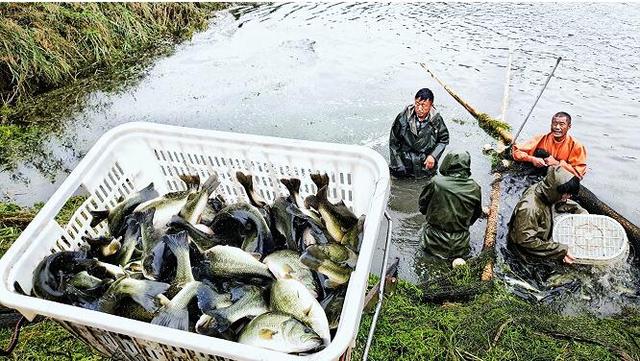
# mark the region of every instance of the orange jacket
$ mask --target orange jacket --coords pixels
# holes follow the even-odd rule
[[[551,133],[539,135],[524,143],[519,145],[514,145],[512,153],[513,159],[517,161],[522,161],[531,162],[535,150],[539,148],[543,149],[550,153],[555,159],[559,161],[561,166],[569,171],[581,179],[583,178],[586,172],[586,161],[587,155],[586,148],[572,137],[568,134],[562,142],[556,141]]]

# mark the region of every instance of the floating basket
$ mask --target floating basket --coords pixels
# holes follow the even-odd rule
[[[585,264],[598,264],[603,265],[626,260],[629,252],[628,240],[625,232],[622,226],[616,221],[610,217],[599,215],[591,215],[582,214],[578,215],[562,215],[555,220],[553,232],[553,241],[564,244],[569,245],[569,251],[576,259],[576,263]]]
[[[104,355],[115,359],[140,360],[335,360],[349,354],[358,331],[371,263],[389,194],[389,172],[385,160],[376,152],[366,147],[295,140],[179,127],[147,123],[130,123],[115,128],[103,135],[49,200],[0,261],[0,302],[19,311],[29,319],[41,314],[52,318]],[[235,179],[236,171],[249,172],[254,178],[254,187],[268,202],[289,192],[279,183],[279,178],[298,177],[302,181],[300,194],[304,197],[317,191],[309,176],[313,173],[328,173],[330,180],[328,196],[331,201],[343,200],[357,215],[366,214],[362,245],[356,267],[350,278],[338,328],[332,342],[320,352],[303,356],[296,356],[142,322],[113,315],[24,295],[17,292],[16,284],[27,293],[31,292],[33,270],[43,258],[58,251],[77,250],[83,243],[81,236],[104,234],[107,230],[104,224],[91,228],[89,210],[112,208],[120,197],[134,192],[153,182],[160,194],[185,188],[178,176],[182,174],[199,174],[202,180],[215,172],[222,183],[215,191],[229,201],[247,200],[247,195]],[[60,225],[54,218],[64,204],[80,187],[89,193],[88,199],[77,209],[67,225]]]

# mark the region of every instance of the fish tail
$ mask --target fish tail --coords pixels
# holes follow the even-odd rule
[[[216,323],[215,324],[214,328],[215,328],[217,332],[222,333],[226,331],[230,328],[231,324],[226,315],[225,309],[219,309],[209,313],[210,317],[211,315],[213,319],[212,321]]]
[[[287,189],[291,196],[295,196],[294,195],[299,193],[300,189],[301,182],[299,179],[295,178],[292,178],[288,179],[280,179],[280,181]]]
[[[180,175],[179,177],[185,184],[189,190],[198,190],[198,189],[200,185],[200,179],[199,175],[189,175],[183,174],[185,175]]]
[[[90,215],[91,213],[92,219],[89,226],[94,227],[96,226],[104,220],[108,218],[109,212],[108,210],[89,210]]]
[[[152,181],[151,183],[141,190],[140,193],[144,199],[151,199],[157,197],[159,194],[155,188],[154,189],[154,184]]]
[[[311,174],[310,176],[313,182],[316,186],[319,189],[325,186],[328,186],[329,182],[329,177],[327,173],[321,174],[317,173],[319,174]]]
[[[306,208],[310,208],[317,209],[319,208],[319,204],[317,196],[313,195],[309,195],[311,196],[306,197],[304,203]]]
[[[173,254],[177,256],[179,254],[184,254],[185,252],[189,252],[188,240],[186,231],[180,231],[179,233],[173,234],[168,234],[163,237],[164,242],[166,243]]]
[[[316,195],[317,199],[319,204],[322,204],[328,202],[327,195],[327,186],[323,186],[323,187],[319,189]]]
[[[217,174],[214,173],[209,176],[205,182],[202,187],[202,190],[206,192],[208,195],[212,194],[215,189],[220,185],[220,181]]]
[[[157,315],[152,319],[151,323],[154,324],[172,328],[181,330],[188,331],[189,319],[189,314],[187,309],[178,308],[167,305],[161,309]]]
[[[248,193],[250,189],[254,188],[253,187],[253,179],[251,175],[245,175],[243,172],[240,171],[236,172],[236,178],[238,181]]]
[[[170,286],[169,284],[161,282],[153,281],[143,280],[138,282],[143,282],[140,290],[131,294],[131,298],[139,304],[146,310],[150,312],[154,312],[158,310],[158,304],[155,298],[160,294],[164,293]]]

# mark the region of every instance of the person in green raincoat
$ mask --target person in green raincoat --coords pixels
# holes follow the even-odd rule
[[[390,159],[390,173],[396,177],[412,177],[419,178],[432,177],[436,172],[438,161],[449,142],[449,133],[441,115],[433,107],[434,94],[427,88],[422,88],[415,95],[414,104],[408,105],[396,118],[391,128],[389,141]]]
[[[555,260],[561,260],[569,265],[576,259],[569,253],[567,246],[551,240],[553,220],[555,212],[564,213],[586,213],[586,211],[575,202],[568,200],[573,195],[577,195],[580,188],[580,179],[560,166],[550,166],[544,179],[526,189],[521,198],[515,207],[508,225],[508,245],[515,253],[526,260],[540,258]]]
[[[444,158],[439,168],[440,174],[435,176],[426,183],[419,199],[419,211],[427,217],[421,232],[421,240],[426,252],[442,259],[465,257],[470,252],[470,236],[469,227],[482,215],[481,196],[481,187],[471,178],[470,161],[470,154],[466,152],[450,152]]]

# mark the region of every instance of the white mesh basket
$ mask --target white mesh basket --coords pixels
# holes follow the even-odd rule
[[[357,334],[371,262],[389,193],[389,176],[387,164],[379,154],[365,147],[239,134],[146,123],[129,123],[113,129],[102,136],[45,205],[0,261],[0,302],[19,311],[29,319],[39,315],[51,317],[103,354],[120,359],[141,360],[173,360],[182,359],[215,360],[335,360],[349,351]],[[16,281],[25,292],[31,292],[33,270],[44,257],[56,251],[78,249],[82,243],[81,236],[85,234],[96,235],[107,231],[104,224],[91,228],[89,210],[112,207],[120,196],[131,193],[153,182],[160,193],[182,189],[177,175],[198,173],[204,179],[214,171],[222,181],[216,192],[231,202],[248,198],[234,176],[238,169],[254,175],[254,187],[269,201],[288,193],[278,180],[284,177],[298,177],[302,180],[301,193],[304,197],[317,191],[308,174],[326,171],[330,177],[329,198],[334,201],[341,199],[358,215],[366,214],[362,246],[356,267],[350,279],[337,333],[329,346],[320,352],[304,356],[295,356],[150,324],[99,312],[18,294],[14,285]],[[91,195],[75,213],[68,224],[63,227],[54,218],[66,201],[82,185]]]
[[[607,216],[586,214],[578,214],[574,215],[563,215],[554,220],[553,239],[556,242],[568,245],[570,253],[576,258],[576,263],[587,264],[608,264],[626,260],[629,252],[628,240],[625,232],[622,226],[615,220]]]

